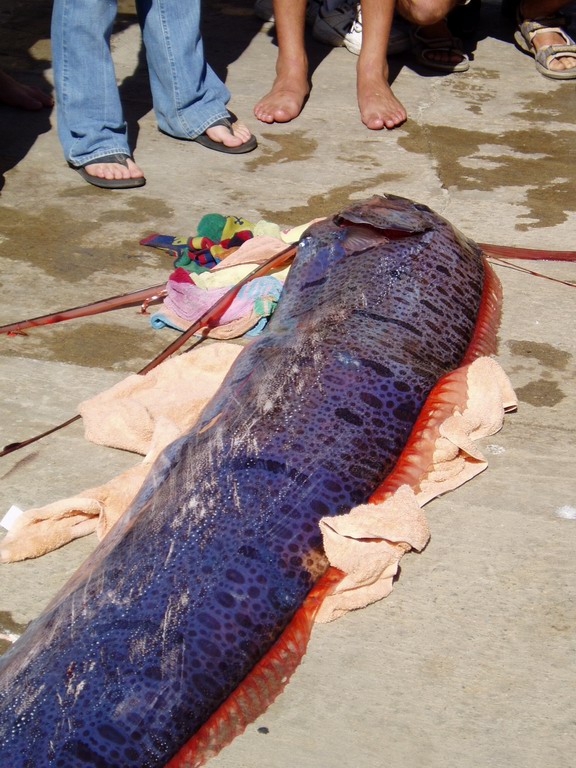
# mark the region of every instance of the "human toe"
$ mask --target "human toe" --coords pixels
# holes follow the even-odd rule
[[[218,125],[210,127],[206,131],[206,135],[212,140],[230,147],[240,146],[248,141],[252,135],[249,129],[243,123],[235,122],[230,128],[224,125]]]
[[[141,178],[144,176],[143,172],[131,159],[127,158],[126,165],[118,163],[95,163],[86,165],[85,169],[88,174],[100,178],[110,180],[117,180],[135,178]]]

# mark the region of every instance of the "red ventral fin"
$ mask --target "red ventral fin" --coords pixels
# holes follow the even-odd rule
[[[237,736],[266,709],[283,690],[305,653],[316,613],[323,599],[345,575],[334,568],[329,568],[311,591],[305,601],[279,639],[266,655],[258,662],[252,671],[238,687],[197,732],[168,763],[166,768],[197,768],[213,757]]]
[[[543,250],[502,246],[491,244],[479,243],[480,248],[482,249],[486,256],[491,257],[509,258],[513,259],[524,260],[575,261],[576,261],[576,251],[567,251]]]
[[[408,485],[416,492],[432,464],[433,455],[441,424],[452,415],[457,407],[464,411],[468,397],[467,366],[478,357],[493,354],[496,350],[496,338],[501,312],[502,290],[498,279],[490,265],[485,261],[485,271],[483,291],[474,333],[460,367],[454,371],[441,378],[429,394],[405,447],[393,470],[382,484],[370,497],[370,503],[381,503],[403,485]]]

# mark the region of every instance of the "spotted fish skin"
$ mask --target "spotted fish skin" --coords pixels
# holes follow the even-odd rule
[[[366,500],[396,464],[429,392],[443,375],[457,367],[470,345],[482,297],[484,267],[479,249],[426,207],[395,197],[376,197],[310,228],[302,240],[281,300],[266,332],[243,351],[194,429],[166,449],[129,510],[55,600],[0,662],[0,764],[17,768],[161,768],[177,752],[238,685],[277,640],[326,566],[318,526],[319,518],[343,513]]]

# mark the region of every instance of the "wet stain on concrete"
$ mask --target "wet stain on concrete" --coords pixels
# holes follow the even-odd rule
[[[504,131],[499,134],[490,134],[442,125],[436,126],[407,123],[398,139],[398,144],[409,152],[429,155],[435,159],[438,175],[443,186],[455,190],[481,190],[485,192],[505,186],[525,189],[523,200],[520,195],[519,204],[529,208],[515,228],[520,231],[531,229],[557,226],[566,222],[576,206],[576,187],[565,160],[572,156],[575,133],[571,130],[556,130],[552,142],[548,130],[533,128],[526,130]]]
[[[310,137],[303,131],[294,131],[289,134],[283,134],[261,133],[262,138],[273,142],[276,148],[267,148],[256,157],[246,163],[247,170],[253,172],[267,166],[274,166],[289,162],[305,161],[311,159],[318,146],[318,142]]]
[[[500,79],[500,74],[495,71],[474,69],[473,75],[466,78],[448,78],[447,85],[454,96],[465,103],[468,110],[474,114],[481,115],[483,111],[482,105],[493,100],[497,83],[493,82]],[[493,87],[488,87],[491,82]]]
[[[124,203],[125,207],[114,210],[109,209],[95,213],[93,219],[81,218],[71,213],[68,207],[48,206],[39,214],[28,213],[19,208],[18,213],[6,208],[0,209],[0,230],[5,238],[2,244],[2,257],[21,262],[29,262],[37,276],[39,270],[50,276],[71,284],[76,284],[88,279],[102,270],[109,270],[121,275],[131,273],[135,269],[134,256],[143,249],[138,240],[149,232],[149,225],[145,226],[145,221],[150,221],[151,213],[158,219],[167,217],[170,212],[162,200],[132,199]],[[94,245],[89,237],[104,226],[116,222],[142,222],[142,229],[130,228],[134,233],[132,239],[116,238],[112,234],[108,245]],[[146,257],[163,258],[156,250],[146,248]],[[74,191],[70,196],[79,197],[83,195],[83,190]],[[18,243],[18,248],[10,249],[11,242]],[[21,247],[22,241],[27,243],[26,249]]]
[[[539,378],[531,381],[524,386],[515,388],[517,396],[520,401],[538,407],[554,407],[566,397],[558,381],[554,380],[553,371],[566,371],[573,356],[569,352],[559,349],[548,343],[522,340],[508,340],[507,346],[516,359],[524,359],[524,364],[518,365],[514,368],[515,372],[531,370],[537,365],[544,369],[538,373]]]
[[[171,334],[167,335],[150,328],[147,320],[142,318],[142,330],[123,327],[119,325],[101,324],[85,322],[77,326],[63,325],[57,328],[38,330],[26,337],[16,337],[9,339],[9,349],[3,349],[3,355],[7,357],[17,357],[38,360],[44,360],[93,368],[134,372],[145,365],[174,340],[175,336]]]
[[[501,79],[501,73],[497,70],[493,70],[480,67],[475,64],[473,71],[469,72],[468,79],[473,83],[480,80],[487,81],[497,81]],[[453,82],[460,82],[460,78],[454,78]],[[461,84],[465,85],[464,82]]]
[[[547,126],[551,122],[562,123],[573,127],[576,104],[576,95],[573,90],[569,92],[564,90],[562,98],[556,89],[548,89],[544,92],[527,92],[519,94],[519,98],[524,100],[523,108],[519,111],[511,113],[513,118],[533,124],[536,116]]]
[[[533,360],[537,360],[540,364],[548,368],[565,371],[572,357],[570,353],[559,349],[547,343],[519,340],[509,340],[507,344],[512,354]]]
[[[519,388],[514,388],[519,401],[538,407],[553,407],[563,400],[566,396],[559,387],[558,383],[544,378],[539,379],[531,382],[524,386]]]
[[[11,614],[5,611],[0,611],[0,654],[2,654],[9,650],[9,649],[18,637],[23,634],[27,626],[26,624],[19,624],[13,620]]]
[[[548,628],[552,635],[556,633],[569,636],[573,636],[576,626],[576,615],[573,604],[567,601],[564,602],[547,600],[542,602],[541,611],[543,616],[543,620],[541,624],[542,629]]]
[[[310,220],[312,210],[317,218],[332,215],[348,206],[353,201],[352,196],[374,187],[391,190],[391,184],[403,178],[402,174],[382,173],[370,178],[363,178],[351,184],[329,190],[325,193],[311,196],[304,204],[282,211],[282,224],[288,226],[294,226]],[[262,216],[272,221],[278,220],[278,212],[270,210],[261,210]]]

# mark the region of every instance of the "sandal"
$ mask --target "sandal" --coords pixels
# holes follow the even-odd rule
[[[561,58],[570,57],[576,58],[576,43],[563,28],[568,25],[568,19],[562,15],[523,20],[518,13],[518,28],[514,35],[515,42],[520,49],[534,58],[537,71],[544,76],[553,79],[563,80],[576,79],[576,67],[563,70],[550,69],[550,63]],[[556,33],[563,38],[564,43],[545,46],[538,51],[534,45],[534,37],[541,32]]]
[[[207,148],[217,151],[232,154],[243,154],[254,150],[257,146],[257,139],[252,135],[247,141],[240,145],[236,146],[228,146],[221,142],[216,141],[208,137],[206,133],[203,133],[191,140]],[[227,118],[222,118],[211,124],[208,128],[223,125],[233,134],[232,121]]]
[[[76,166],[70,163],[69,166],[74,170],[81,175],[82,178],[90,184],[100,188],[111,189],[124,189],[140,187],[146,185],[146,180],[144,177],[120,179],[107,179],[98,177],[88,173],[85,166],[100,163],[113,163],[128,167],[127,160],[132,159],[129,155],[119,154],[110,154],[91,161],[82,166]]]
[[[429,68],[447,72],[463,72],[468,70],[470,65],[469,59],[467,55],[464,51],[462,42],[458,37],[448,36],[428,38],[421,35],[422,26],[414,26],[410,28],[410,36],[412,47],[412,51],[419,63]],[[461,61],[457,62],[439,61],[429,58],[429,53],[444,52],[447,54],[455,54],[461,57]]]

